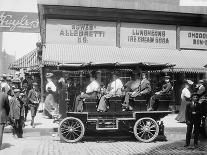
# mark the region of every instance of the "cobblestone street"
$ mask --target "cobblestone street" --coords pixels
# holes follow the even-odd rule
[[[133,136],[133,134],[123,135],[117,136],[120,134],[110,134],[113,136],[102,136],[99,134],[92,136],[87,136],[80,142],[72,144],[60,142],[59,138],[56,132],[52,132],[51,128],[52,126],[56,128],[57,124],[52,123],[52,121],[48,119],[42,119],[40,120],[42,114],[38,114],[36,121],[37,121],[37,125],[35,129],[31,130],[32,128],[28,125],[30,122],[29,120],[26,124],[25,133],[23,139],[16,139],[12,137],[11,133],[5,133],[3,140],[3,148],[0,152],[0,155],[9,155],[13,154],[18,155],[66,155],[70,154],[75,155],[80,155],[84,154],[89,155],[125,155],[148,154],[159,154],[186,155],[203,155],[207,154],[207,140],[203,140],[199,141],[199,147],[195,149],[189,148],[184,148],[185,140],[185,130],[186,132],[185,124],[177,123],[175,120],[176,115],[170,115],[166,116],[163,120],[166,127],[165,132],[168,141],[161,141],[162,139],[158,137],[157,141],[150,143],[142,143],[137,141]],[[45,120],[42,123],[41,120]],[[193,141],[190,143],[193,144]],[[43,128],[48,127],[50,128]]]
[[[9,134],[4,134],[4,139],[3,150],[0,151],[0,155],[8,155],[12,154],[19,155],[63,155],[70,154],[77,155],[75,154],[100,155],[107,155],[105,154],[112,155],[121,154],[125,155],[144,154],[169,154],[176,155],[182,154],[184,155],[191,154],[195,155],[196,154],[202,155],[207,154],[207,141],[200,141],[199,147],[195,149],[189,148],[188,149],[183,147],[185,142],[184,143],[185,134],[173,135],[167,139],[169,140],[164,142],[158,141],[151,143],[142,143],[138,142],[132,138],[128,137],[124,137],[121,141],[120,138],[112,137],[107,140],[94,141],[95,137],[89,137],[81,142],[72,144],[64,143],[59,141],[59,137],[57,135],[49,136],[41,136],[36,133],[26,134],[24,139],[15,139]]]

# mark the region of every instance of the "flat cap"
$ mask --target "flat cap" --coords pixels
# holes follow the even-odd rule
[[[165,79],[170,79],[170,76],[166,76],[168,75],[164,76]]]

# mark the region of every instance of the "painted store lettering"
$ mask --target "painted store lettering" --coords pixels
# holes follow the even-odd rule
[[[203,45],[207,46],[207,40],[195,39],[193,39],[193,44],[196,45]]]
[[[198,38],[207,39],[207,33],[196,33],[198,32],[195,33],[189,32],[188,35],[189,38]]]
[[[147,30],[133,29],[132,31],[132,35],[145,36],[150,36],[165,37],[166,36],[165,31],[161,30]]]
[[[78,30],[80,31],[76,30],[63,30],[63,28],[60,32],[60,36],[72,36],[70,37],[74,36],[77,37],[75,36],[82,37],[80,36],[91,37],[105,37],[105,32],[103,31],[86,31]]]
[[[132,36],[128,36],[128,42],[143,43],[152,43],[165,44],[169,44],[169,39],[168,38],[156,37],[144,37]]]

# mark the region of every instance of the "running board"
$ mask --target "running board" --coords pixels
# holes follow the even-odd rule
[[[96,130],[118,130],[118,120],[116,119],[105,119],[101,118],[103,119],[98,119],[96,123]]]

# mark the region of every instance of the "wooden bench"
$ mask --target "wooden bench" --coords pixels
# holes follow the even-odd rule
[[[84,110],[82,111],[87,112],[96,112],[97,111],[97,107],[99,100],[97,99],[91,98],[87,98],[89,99],[85,99],[83,107]]]
[[[135,111],[147,111],[148,106],[150,98],[150,96],[148,95],[141,95],[143,96],[138,96],[134,98],[133,97],[130,101],[130,105],[132,103],[131,107],[132,106],[134,110]]]
[[[167,95],[166,96],[162,96],[159,101],[157,111],[168,111],[169,109],[170,102],[171,103],[175,102],[174,101],[172,97],[173,96]]]
[[[122,111],[123,96],[115,96],[117,97],[113,97],[109,98],[109,110],[107,111],[112,112],[118,112]]]

